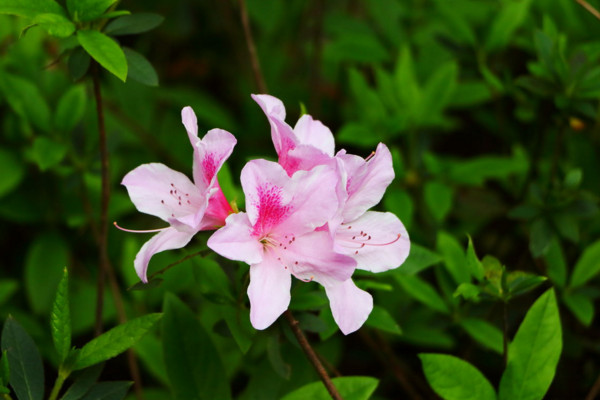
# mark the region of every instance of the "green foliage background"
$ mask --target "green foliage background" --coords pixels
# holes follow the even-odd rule
[[[323,290],[315,283],[294,282],[291,308],[330,370],[345,376],[335,381],[347,398],[430,398],[465,399],[477,389],[477,399],[584,398],[593,393],[600,371],[596,307],[600,293],[600,220],[597,213],[600,190],[600,21],[573,0],[310,0],[274,1],[247,0],[248,13],[268,91],[284,101],[292,125],[304,109],[333,130],[339,147],[366,157],[380,141],[392,148],[396,177],[378,208],[396,213],[405,224],[413,242],[410,258],[398,269],[379,274],[355,272],[355,281],[375,297],[375,310],[361,331],[344,338],[333,322]],[[0,312],[10,344],[25,330],[38,348],[48,373],[35,392],[49,394],[55,372],[68,364],[71,343],[81,349],[93,336],[98,264],[97,245],[101,184],[97,119],[88,56],[99,62],[110,158],[111,197],[108,220],[136,229],[162,228],[157,220],[137,212],[119,182],[126,173],[142,163],[161,162],[190,175],[192,151],[180,119],[181,108],[190,104],[197,114],[201,133],[217,126],[233,133],[239,142],[220,179],[227,197],[244,207],[238,176],[246,160],[257,157],[275,159],[268,123],[249,93],[257,93],[237,1],[126,1],[115,10],[112,1],[58,2],[51,0],[0,0],[0,14],[0,25],[0,250]],[[322,389],[304,385],[318,380],[284,321],[258,333],[249,325],[246,292],[248,266],[219,258],[205,250],[209,233],[199,234],[185,250],[164,252],[151,259],[150,274],[195,253],[201,253],[169,269],[143,290],[126,290],[138,283],[132,260],[147,237],[110,228],[108,249],[130,319],[164,312],[160,326],[135,343],[146,399],[189,398],[291,399],[318,398]],[[106,362],[101,380],[131,380],[125,355]],[[103,317],[106,327],[117,325],[115,305],[107,287]],[[86,360],[81,369],[121,353],[133,340]],[[55,297],[66,265],[69,271],[68,302],[54,300],[65,296],[65,285]],[[128,383],[93,388],[124,396]],[[0,387],[8,386],[1,366]],[[503,358],[505,344],[508,349],[506,368]],[[85,372],[96,381],[98,371]]]

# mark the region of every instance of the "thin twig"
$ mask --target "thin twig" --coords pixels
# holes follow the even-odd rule
[[[586,397],[585,400],[592,400],[597,399],[597,395],[599,394],[600,390],[600,375],[599,375],[593,385],[590,391]]]
[[[299,327],[299,323],[294,317],[290,311],[286,310],[284,314],[289,324],[301,347],[319,375],[330,395],[335,400],[341,400],[342,398],[337,389],[334,385],[322,364],[300,328]]]
[[[98,240],[99,254],[99,267],[98,276],[95,332],[97,336],[101,334],[103,328],[102,324],[105,278],[108,278],[118,317],[120,323],[125,323],[127,318],[119,286],[108,256],[108,207],[110,199],[109,160],[107,145],[105,125],[99,75],[98,65],[94,62],[92,73],[94,92],[98,122],[100,155],[101,159],[101,210]],[[143,400],[143,390],[141,382],[141,376],[134,351],[129,349],[127,353],[129,370],[134,384],[135,395],[138,400]]]
[[[505,367],[507,366],[508,358],[508,306],[507,302],[503,302],[503,362]]]
[[[168,265],[160,270],[153,273],[148,277],[148,281],[150,281],[156,276],[163,273],[177,265],[182,263],[194,257],[201,255],[209,250],[202,250],[197,252],[196,252],[186,256],[183,258],[179,260]]]
[[[576,1],[594,16],[599,19],[600,19],[600,12],[591,5],[584,0],[576,0]]]
[[[263,94],[269,93],[262,73],[251,30],[247,11],[246,2],[245,0],[239,0],[240,11],[241,15],[241,20],[248,49],[255,80],[259,90]]]

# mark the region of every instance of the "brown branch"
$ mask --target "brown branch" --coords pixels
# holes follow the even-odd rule
[[[597,399],[597,396],[600,391],[600,374],[595,381],[590,391],[586,397],[585,400],[592,400]]]
[[[577,2],[578,3],[594,16],[598,19],[600,19],[600,12],[586,1],[584,0],[576,0]]]
[[[92,76],[98,123],[100,155],[101,159],[101,209],[98,239],[99,255],[99,269],[98,273],[95,330],[96,336],[101,335],[103,328],[102,318],[103,314],[105,280],[107,276],[120,323],[125,323],[127,318],[119,286],[108,256],[108,208],[110,199],[109,160],[106,137],[98,64],[94,62]],[[129,370],[134,384],[135,395],[138,400],[143,400],[143,390],[141,382],[141,376],[135,355],[131,348],[127,353]]]
[[[299,327],[299,323],[294,317],[290,311],[286,310],[284,314],[294,334],[307,357],[312,364],[319,375],[330,395],[335,400],[341,400],[342,398],[337,390],[319,359],[300,328]]]
[[[241,20],[248,49],[255,81],[259,90],[263,94],[269,93],[262,73],[251,30],[247,11],[246,2],[245,0],[239,0]]]

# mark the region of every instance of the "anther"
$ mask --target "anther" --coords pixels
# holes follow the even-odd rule
[[[148,233],[159,232],[164,230],[168,228],[163,228],[147,230],[134,230],[123,228],[122,227],[118,225],[116,221],[114,221],[113,224],[117,229],[127,232],[136,233]]]

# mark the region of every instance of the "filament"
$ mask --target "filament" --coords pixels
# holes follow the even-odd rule
[[[127,229],[122,227],[118,225],[116,221],[114,221],[113,224],[116,228],[122,231],[134,233],[150,233],[164,231],[162,230],[168,229],[168,227],[156,229],[146,230],[137,230]]]

